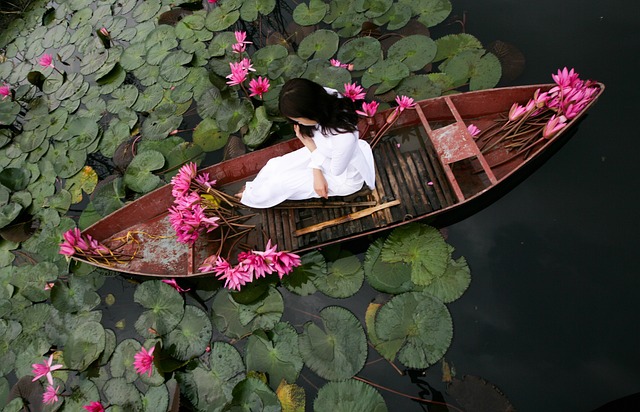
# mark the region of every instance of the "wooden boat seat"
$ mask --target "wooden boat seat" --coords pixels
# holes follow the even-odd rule
[[[497,180],[491,169],[474,140],[453,103],[449,97],[443,97],[456,122],[437,129],[431,128],[422,109],[419,104],[415,106],[418,115],[437,153],[439,159],[446,174],[448,180],[457,197],[458,201],[462,202],[465,198],[461,189],[451,168],[450,164],[469,158],[476,158],[492,184],[497,183]]]

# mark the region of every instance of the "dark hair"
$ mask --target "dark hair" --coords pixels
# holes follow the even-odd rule
[[[302,78],[289,79],[283,86],[279,96],[279,109],[281,114],[288,118],[307,118],[317,122],[323,134],[335,134],[356,131],[358,118],[354,103],[348,98],[342,98],[336,95],[328,93],[321,85],[310,80]],[[308,136],[312,135],[314,127],[306,127],[300,124],[302,134]]]

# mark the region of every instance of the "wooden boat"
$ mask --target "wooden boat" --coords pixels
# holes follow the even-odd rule
[[[269,239],[281,250],[300,252],[394,228],[417,220],[436,226],[452,223],[487,205],[528,175],[547,158],[575,131],[575,127],[605,87],[596,82],[597,93],[585,109],[557,134],[548,139],[541,138],[540,127],[533,138],[536,144],[525,150],[509,148],[510,141],[501,141],[500,128],[514,103],[526,104],[537,89],[548,90],[555,84],[508,87],[450,95],[417,102],[415,109],[405,109],[391,126],[388,121],[394,114],[393,108],[360,123],[361,138],[372,138],[379,130],[388,128],[374,148],[377,178],[375,191],[352,200],[336,199],[289,202],[267,210],[245,210],[238,213],[256,213],[249,222],[257,226],[243,242],[255,250],[262,250]],[[94,265],[135,275],[178,278],[202,275],[197,269],[213,249],[213,242],[203,235],[192,247],[177,242],[167,212],[173,201],[170,185],[165,185],[114,212],[82,232],[109,246],[127,238],[131,240],[119,250],[137,257],[122,263],[88,262]],[[296,138],[201,169],[217,179],[217,188],[227,193],[235,193],[246,180],[250,180],[270,158],[284,154],[302,146]],[[467,130],[470,123],[482,130],[493,130],[493,138],[483,141],[482,134],[476,141]]]

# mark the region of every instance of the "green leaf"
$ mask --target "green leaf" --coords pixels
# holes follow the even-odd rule
[[[315,31],[301,41],[298,50],[298,55],[303,59],[310,59],[312,56],[317,59],[329,59],[334,56],[334,55],[338,49],[339,42],[339,38],[337,34],[330,30],[321,29]],[[305,3],[301,3],[302,6]]]
[[[313,294],[317,290],[312,280],[317,276],[324,276],[327,272],[327,265],[324,257],[319,251],[312,251],[301,256],[301,265],[295,268],[292,273],[284,277],[282,280],[283,285],[290,291],[301,296],[305,296]]]
[[[30,172],[25,169],[17,168],[9,167],[11,168],[6,168],[0,171],[0,183],[12,191],[20,191],[26,188],[29,182],[30,178]]]
[[[469,86],[470,90],[476,90],[489,89],[495,87],[498,83],[502,75],[502,67],[500,62],[496,56],[491,53],[487,53],[476,62],[472,68],[470,82]]]
[[[319,389],[317,397],[314,401],[313,408],[314,412],[334,412],[338,411],[365,412],[385,412],[388,410],[384,400],[380,393],[373,387],[361,381],[353,379],[343,381],[329,382]]]
[[[139,23],[147,21],[156,16],[161,7],[161,2],[158,0],[147,0],[143,2],[140,2],[136,8],[132,11],[132,16],[135,21]]]
[[[259,49],[252,55],[252,60],[256,75],[268,75],[271,66],[286,59],[288,55],[288,51],[284,46],[277,44],[273,45],[269,45]]]
[[[457,260],[451,259],[443,275],[437,278],[422,290],[431,294],[446,303],[452,302],[458,299],[467,289],[471,281],[470,270],[464,257],[461,257]]]
[[[139,334],[147,338],[151,338],[165,335],[170,332],[178,325],[184,314],[184,298],[175,289],[159,280],[152,280],[140,284],[136,289],[134,296],[134,301],[142,305],[146,309],[140,316],[136,322],[135,327]]]
[[[311,322],[307,322],[300,336],[299,345],[300,352],[305,363],[308,367],[321,377],[330,380],[337,380],[350,378],[356,374],[363,368],[367,355],[367,349],[366,338],[362,326],[356,317],[349,310],[336,306],[331,306],[324,309],[319,313],[322,319],[322,328]]]
[[[400,348],[397,354],[399,360],[407,367],[421,369],[429,366],[440,360],[450,345],[453,333],[452,319],[446,307],[440,300],[426,293],[409,292],[394,297],[379,309],[375,321],[375,330],[379,339],[387,344],[393,344]],[[380,353],[392,362],[391,353]]]
[[[389,235],[382,248],[381,259],[387,263],[403,262],[411,264],[412,270],[412,281],[418,285],[427,285],[444,273],[450,258],[450,251],[441,234],[433,227],[416,223],[397,228]]]
[[[452,10],[452,6],[450,0],[411,0],[411,6],[413,10],[413,14],[418,16],[418,21],[428,27],[432,27],[444,21],[450,14]]]
[[[260,106],[255,111],[254,116],[249,123],[249,132],[243,136],[243,141],[249,148],[256,148],[265,142],[269,136],[273,122],[268,117],[265,106]]]
[[[212,337],[212,325],[206,313],[192,305],[186,305],[184,315],[179,324],[169,333],[164,342],[169,352],[174,358],[185,361],[198,356],[202,355],[205,351]]]
[[[93,362],[98,359],[105,347],[105,332],[103,327],[99,322],[92,321],[81,324],[74,330],[66,344],[64,350],[65,358],[65,362],[70,368],[82,371],[88,367]]]
[[[137,88],[132,85],[124,85],[119,88],[115,90],[111,95],[112,99],[107,102],[107,110],[111,113],[117,113],[124,108],[131,108],[135,103],[138,98],[139,93]]]
[[[209,31],[214,32],[219,32],[224,30],[228,28],[236,22],[237,22],[240,16],[240,12],[237,10],[229,10],[225,7],[223,7],[224,3],[219,7],[215,8],[208,13],[205,22],[205,26]]]
[[[133,383],[128,383],[124,378],[113,378],[104,383],[103,392],[109,404],[113,406],[116,405],[125,411],[137,411],[142,409],[142,403],[141,394]]]
[[[54,307],[61,312],[72,313],[92,310],[100,304],[100,297],[95,291],[93,285],[82,279],[71,277],[68,282],[58,282],[51,291],[51,302]]]
[[[278,291],[271,286],[267,295],[261,300],[255,303],[245,305],[235,302],[227,289],[223,289],[218,292],[214,298],[212,306],[212,321],[216,328],[222,333],[231,338],[239,338],[254,330],[261,329],[271,329],[276,323],[280,321],[284,308],[282,297]]]
[[[452,57],[464,50],[473,50],[482,49],[482,44],[477,38],[470,34],[464,33],[448,35],[439,38],[435,41],[437,46],[437,53],[433,60],[435,62],[447,59]]]
[[[384,241],[382,238],[377,238],[369,247],[365,255],[364,270],[367,282],[375,289],[384,293],[397,294],[409,291],[413,288],[413,284],[411,280],[411,266],[403,262],[388,263],[379,258]]]
[[[178,50],[171,53],[164,59],[160,65],[160,74],[167,82],[177,82],[186,78],[189,73],[189,69],[183,66],[193,61],[193,54]]]
[[[229,133],[221,131],[219,126],[216,120],[212,118],[204,118],[193,131],[193,142],[206,152],[211,152],[223,148],[229,138]]]
[[[250,120],[252,119],[254,111],[253,105],[247,99],[223,99],[218,110],[216,119],[221,130],[230,133],[235,133],[243,126],[247,125]]]
[[[433,60],[437,52],[437,47],[435,42],[430,38],[424,35],[415,34],[405,37],[393,44],[389,49],[387,55],[387,59],[402,61],[412,71],[420,70]]]
[[[268,411],[276,412],[281,410],[281,406],[275,393],[263,382],[255,378],[249,377],[238,383],[234,388],[232,394],[233,398],[229,404],[229,411],[251,411],[258,410],[267,412]]]
[[[410,75],[410,76],[402,80],[395,90],[397,95],[403,95],[412,97],[415,101],[441,96],[443,88],[440,85],[433,81],[431,75]]]
[[[366,18],[373,18],[378,17],[386,13],[391,7],[393,3],[393,0],[355,0],[355,9],[361,13],[365,13]]]
[[[355,294],[360,288],[364,280],[364,272],[359,259],[348,251],[341,251],[340,255],[333,261],[328,264],[327,274],[324,276],[317,276],[313,278],[314,285],[323,293],[328,296],[335,298],[346,298]]]
[[[141,133],[145,138],[153,140],[160,140],[166,138],[172,131],[177,129],[182,122],[183,118],[181,115],[169,115],[158,113],[157,111],[162,105],[156,107],[156,111],[151,112],[150,116],[142,123]]]
[[[161,182],[159,177],[151,172],[164,166],[165,160],[161,153],[154,151],[146,151],[135,156],[127,168],[124,175],[124,182],[126,186],[135,191],[141,193],[146,193],[156,188]]]
[[[362,77],[362,85],[366,88],[373,86],[371,85],[379,84],[375,94],[382,94],[392,89],[400,83],[405,78],[409,76],[410,72],[409,68],[404,63],[393,60],[383,60],[375,64],[365,71]]]
[[[109,365],[111,376],[115,378],[122,378],[127,382],[134,382],[139,376],[135,369],[134,364],[135,356],[140,350],[142,346],[137,340],[131,339],[123,339],[116,347]],[[154,366],[152,374],[158,372]]]
[[[293,21],[303,26],[308,26],[316,24],[322,21],[328,10],[328,5],[321,0],[310,0],[308,5],[302,2],[297,5],[293,12]]]
[[[369,68],[382,58],[382,51],[380,43],[377,39],[368,36],[364,36],[345,42],[340,48],[336,57],[343,63],[349,63],[354,65],[354,70],[364,70]]]

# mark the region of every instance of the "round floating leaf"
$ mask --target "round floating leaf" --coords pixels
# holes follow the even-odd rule
[[[83,379],[71,387],[72,395],[64,398],[64,409],[67,410],[86,411],[83,407],[100,398],[100,393],[97,386],[93,381],[87,379]]]
[[[276,62],[283,60],[288,56],[288,50],[282,45],[277,44],[275,45],[269,45],[262,48],[255,52],[252,57],[252,61],[257,75],[267,75],[269,71],[270,66]]]
[[[16,102],[12,101],[8,99],[3,99],[5,100],[0,100],[0,126],[8,126],[13,124],[16,120],[17,116],[21,109],[20,105]]]
[[[337,31],[340,36],[346,38],[350,37],[354,37],[362,31],[362,27],[367,21],[367,17],[362,13],[351,12],[335,19],[332,23],[332,28]]]
[[[247,305],[242,305],[236,302],[227,290],[223,289],[218,292],[213,300],[212,309],[212,320],[217,329],[222,333],[231,338],[239,338],[252,331],[258,329],[271,329],[281,318],[284,308],[282,296],[271,286],[268,293],[265,298],[255,303]]]
[[[317,59],[330,59],[335,54],[338,49],[339,39],[338,35],[334,32],[330,30],[321,29],[304,38],[300,43],[298,50],[298,55],[303,59],[310,59],[312,56]],[[304,6],[304,3],[299,4]]]
[[[304,26],[308,26],[316,24],[322,21],[328,10],[328,5],[321,0],[310,0],[308,6],[306,3],[302,2],[297,5],[293,12],[293,18],[296,23]]]
[[[119,160],[120,159],[115,157],[118,147],[130,138],[130,130],[127,124],[116,118],[110,122],[109,127],[104,133],[100,143],[100,152],[107,157],[114,157],[114,161],[117,165]]]
[[[484,52],[483,50],[463,50],[440,65],[440,70],[448,75],[452,79],[456,87],[461,86],[468,83],[474,69],[474,67],[479,61]]]
[[[125,192],[123,184],[122,178],[113,177],[110,179],[108,178],[100,182],[93,192],[92,197],[92,203],[97,213],[104,217],[122,207],[124,203],[122,200],[125,196]]]
[[[144,282],[137,287],[134,296],[134,301],[142,305],[146,309],[140,316],[136,322],[135,327],[139,334],[147,338],[166,335],[176,327],[182,318],[184,313],[184,298],[174,289],[170,286],[158,280]]]
[[[409,292],[394,297],[379,310],[375,320],[375,330],[379,338],[383,341],[398,343],[400,348],[397,357],[407,367],[420,369],[426,368],[440,360],[450,345],[453,333],[452,319],[445,305],[438,299],[428,294],[415,292]]]
[[[415,100],[422,100],[434,97],[442,96],[442,87],[435,83],[429,75],[412,75],[402,80],[395,90],[396,94],[399,95],[411,96]]]
[[[120,58],[120,64],[125,70],[130,71],[134,70],[142,66],[145,62],[145,58],[147,51],[147,49],[144,43],[135,43],[126,48]]]
[[[254,111],[253,105],[247,99],[223,99],[219,108],[216,119],[221,130],[230,133],[236,133],[241,127],[246,125],[252,119]]]
[[[150,387],[144,395],[142,402],[144,406],[144,410],[149,412],[156,411],[165,411],[169,410],[169,403],[170,397],[169,392],[166,385],[159,385],[161,386]]]
[[[192,305],[187,305],[182,319],[178,325],[169,333],[164,342],[170,354],[176,359],[185,361],[203,354],[208,346],[212,336],[212,325],[206,313]]]
[[[411,71],[416,71],[421,69],[433,60],[437,51],[436,43],[430,38],[424,35],[417,34],[405,37],[393,44],[389,49],[387,55],[387,59],[402,61]]]
[[[392,89],[397,85],[405,78],[410,75],[410,70],[404,63],[393,60],[383,60],[375,64],[365,71],[362,77],[362,85],[366,88],[373,86],[371,85],[379,84],[375,94],[382,94]]]
[[[280,403],[275,393],[263,382],[256,378],[249,377],[237,384],[232,391],[232,400],[229,404],[229,410],[252,410],[255,409],[247,405],[259,405],[259,410],[266,411],[280,411],[281,407]]]
[[[223,7],[224,3],[220,7],[216,7],[208,13],[205,21],[205,25],[208,30],[212,32],[218,32],[222,31],[226,29],[232,25],[238,20],[240,16],[240,12],[237,10],[229,10],[225,7]]]
[[[312,280],[317,276],[324,276],[327,272],[327,265],[324,257],[319,251],[312,251],[301,256],[301,265],[295,268],[292,273],[284,277],[282,280],[283,285],[290,291],[301,296],[305,296],[313,294],[317,290]]]
[[[209,51],[211,57],[221,57],[225,55],[231,47],[236,41],[234,33],[228,31],[224,31],[226,32],[217,33],[209,45],[208,51]]]
[[[193,58],[193,54],[178,50],[171,53],[164,59],[160,65],[160,74],[167,82],[177,82],[185,78],[189,73],[189,69],[183,65],[190,63]]]
[[[72,333],[64,348],[64,353],[65,363],[69,368],[82,371],[88,367],[93,362],[97,359],[105,348],[105,332],[103,326],[98,322],[90,321],[85,323],[80,324]]]
[[[243,360],[237,350],[229,344],[222,342],[214,342],[211,346],[210,361],[208,366],[198,362],[195,368],[185,371],[176,371],[176,377],[180,385],[181,392],[198,410],[221,411],[232,398],[232,389],[245,377]]]
[[[447,267],[451,253],[441,234],[435,228],[420,224],[409,224],[394,230],[385,242],[380,256],[382,260],[389,263],[402,262],[412,264],[412,281],[418,285],[428,285],[436,278],[442,276]]]
[[[496,86],[502,76],[502,70],[500,61],[493,53],[487,53],[478,60],[474,65],[471,71],[471,75],[469,87],[470,90],[476,90],[489,89]]]
[[[436,62],[452,57],[464,50],[475,50],[483,48],[481,43],[475,36],[466,33],[447,35],[439,38],[435,41],[437,46],[437,53],[433,61]]]
[[[177,129],[182,122],[183,119],[181,115],[167,115],[153,111],[150,115],[142,124],[141,134],[147,139],[154,140],[160,140],[166,138],[172,131]]]
[[[443,275],[435,280],[425,287],[423,291],[431,294],[445,303],[449,303],[454,301],[460,297],[467,289],[471,281],[470,270],[464,257],[461,257],[457,260],[451,259]]]
[[[367,69],[380,60],[382,56],[382,51],[380,43],[378,40],[372,37],[365,36],[351,40],[343,44],[338,51],[337,58],[343,63],[349,63],[354,65],[354,70],[363,70]]]
[[[277,78],[282,77],[285,81],[292,78],[299,77],[304,73],[306,66],[306,61],[302,59],[296,54],[291,54],[284,59],[280,59],[272,62],[268,68],[268,78]]]
[[[318,327],[315,323],[311,322],[306,323],[299,339],[299,349],[306,365],[321,377],[330,380],[337,380],[350,378],[356,374],[363,368],[367,355],[367,347],[366,338],[362,326],[356,317],[349,311],[341,307],[332,306],[324,309],[320,312],[323,328]]]
[[[53,145],[47,153],[46,158],[55,160],[54,169],[59,177],[66,178],[71,177],[80,171],[84,166],[86,159],[86,150],[67,150],[66,145],[58,148],[59,145]],[[61,157],[56,157],[57,153]]]
[[[269,136],[273,122],[268,117],[265,106],[261,106],[256,109],[253,119],[249,123],[249,132],[243,136],[243,141],[249,148],[256,148],[266,141]]]
[[[78,96],[79,92],[83,86],[88,88],[88,84],[84,86],[85,82],[84,81],[83,76],[77,73],[71,73],[68,78],[54,94],[55,98],[61,101],[68,99],[72,97],[76,97],[76,101],[80,96]]]
[[[28,170],[19,168],[6,168],[0,171],[0,184],[4,185],[9,189],[13,191],[18,191],[22,190],[26,188],[29,182],[30,178],[30,174]]]
[[[432,27],[444,21],[450,14],[452,10],[452,6],[450,0],[416,0],[411,2],[411,6],[413,10],[413,14],[418,16],[418,21],[428,27]]]
[[[96,123],[95,119],[83,117],[75,117],[74,119],[67,123],[66,127],[68,136],[72,136],[69,142],[69,146],[74,148],[76,150],[80,150],[85,149],[91,145],[97,138],[100,131],[99,125]],[[69,175],[64,177],[70,177]]]
[[[386,404],[380,393],[373,387],[361,381],[350,379],[345,381],[329,382],[319,389],[317,397],[314,401],[313,408],[314,412],[334,412],[339,411],[362,412],[387,412]]]
[[[132,11],[132,16],[135,21],[139,23],[147,21],[156,16],[161,7],[161,3],[160,0],[147,0],[143,2],[140,2],[136,8]]]
[[[256,371],[266,373],[269,379],[270,387],[275,390],[283,380],[287,382],[295,382],[303,366],[303,362],[298,350],[298,335],[296,331],[290,324],[286,323],[280,322],[268,333],[261,331],[257,331],[248,338],[246,350],[246,363],[248,371]]]
[[[124,378],[113,378],[104,383],[103,392],[106,397],[109,404],[119,406],[122,410],[129,411],[137,411],[142,409],[142,403],[141,394],[133,383],[128,383]]]
[[[90,311],[100,304],[100,297],[95,291],[93,285],[82,279],[71,277],[68,282],[62,282],[56,283],[55,287],[51,290],[51,302],[53,306],[61,312],[72,313],[84,311]]]
[[[391,7],[393,3],[393,0],[355,0],[355,9],[359,12],[364,12],[366,17],[371,18],[379,17],[387,12]]]
[[[126,84],[115,90],[111,95],[112,99],[107,102],[107,110],[111,113],[117,113],[124,108],[131,108],[135,103],[138,97],[138,89],[132,85]]]
[[[216,120],[212,118],[204,118],[193,131],[193,142],[199,146],[204,152],[210,152],[221,149],[228,142],[229,134],[221,131]]]
[[[342,251],[336,260],[329,263],[326,276],[317,276],[313,278],[314,285],[323,293],[328,296],[335,298],[345,298],[353,295],[361,288],[364,278],[364,273],[359,258],[348,252]]]
[[[95,49],[88,54],[83,57],[82,64],[79,72],[83,75],[87,75],[91,74],[95,72],[105,64],[109,55],[107,50],[103,49]]]
[[[365,260],[363,266],[367,282],[375,289],[384,293],[397,294],[409,291],[414,287],[411,281],[411,267],[407,264],[402,262],[388,263],[379,258],[384,240],[380,238],[373,242],[369,247],[365,255]]]
[[[134,367],[135,356],[140,350],[142,346],[137,340],[131,339],[125,339],[117,345],[113,353],[112,359],[109,363],[110,372],[112,377],[117,378],[122,378],[127,382],[134,382],[139,376]],[[154,366],[153,373],[157,373],[157,372]]]
[[[162,101],[164,90],[161,85],[157,84],[153,84],[145,89],[139,96],[132,107],[133,110],[140,112],[147,112],[153,109]]]
[[[304,77],[323,85],[324,86],[336,89],[342,89],[345,83],[350,83],[352,79],[350,73],[347,69],[328,65],[323,61],[322,65],[315,65],[316,59],[308,64]]]
[[[119,64],[116,64],[112,70],[104,76],[95,80],[100,87],[101,94],[107,94],[111,93],[123,83],[126,77],[126,73]]]
[[[386,13],[373,19],[373,23],[379,26],[387,25],[387,30],[397,30],[406,26],[412,17],[412,11],[409,5],[401,3],[394,3]]]

